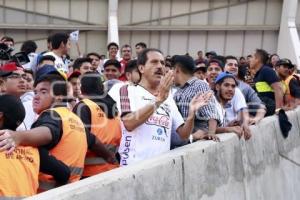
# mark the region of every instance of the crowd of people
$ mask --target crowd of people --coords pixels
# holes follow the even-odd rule
[[[112,42],[107,45],[108,58],[95,52],[90,52],[73,60],[67,55],[71,46],[68,33],[55,33],[47,38],[48,49],[41,53],[36,52],[37,46],[34,41],[25,41],[20,49],[28,58],[30,62],[22,63],[17,59],[9,59],[14,46],[14,38],[3,36],[0,42],[7,47],[0,55],[1,64],[0,73],[0,197],[16,198],[29,196],[123,166],[132,165],[161,154],[174,148],[200,140],[212,140],[219,143],[218,133],[235,133],[239,138],[250,139],[252,135],[249,126],[257,124],[265,117],[296,108],[300,101],[300,81],[296,66],[289,59],[281,58],[277,54],[269,55],[264,49],[257,49],[248,57],[222,56],[213,51],[204,53],[199,51],[195,60],[190,55],[164,55],[159,49],[149,48],[142,42],[135,44],[136,58],[133,57],[133,49],[128,43],[119,48],[118,43]],[[286,136],[290,128],[288,124],[282,130]],[[119,50],[122,55],[118,59]]]

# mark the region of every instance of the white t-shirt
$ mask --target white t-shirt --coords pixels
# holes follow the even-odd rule
[[[238,114],[241,109],[247,108],[247,105],[244,96],[240,90],[240,89],[236,87],[235,89],[235,93],[232,99],[229,103],[232,105],[224,110],[226,110],[226,121],[229,122],[233,121],[238,119]]]
[[[23,65],[22,65],[24,69],[31,70],[32,70],[36,67],[37,63],[36,60],[37,62],[37,55],[39,54],[35,53],[30,53],[27,55],[30,61],[27,63]]]
[[[62,57],[61,57],[57,55],[53,52],[45,52],[47,53],[43,54],[43,56],[50,55],[54,57],[55,59],[55,68],[62,71],[66,73],[68,73],[69,69],[68,71],[68,65],[63,61]]]
[[[121,143],[119,149],[119,151],[121,158],[120,166],[129,165],[145,159],[150,158],[170,150],[171,130],[175,130],[184,123],[184,121],[171,95],[170,94],[166,101],[149,117],[147,121],[132,131],[131,132],[126,130],[122,123],[122,136]],[[131,112],[136,111],[149,104],[155,100],[155,96],[142,87],[138,85],[137,86],[129,85],[128,88],[128,97],[130,101],[130,108]],[[121,113],[120,96],[120,92],[119,92],[113,91],[108,93],[117,103],[117,107]]]
[[[21,131],[30,130],[32,125],[36,120],[37,118],[37,114],[33,111],[32,102],[33,101],[25,101],[27,102],[22,102],[25,109],[25,114],[26,112],[24,120],[16,130],[19,131]]]

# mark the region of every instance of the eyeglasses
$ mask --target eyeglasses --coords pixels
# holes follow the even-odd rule
[[[238,64],[234,63],[227,63],[228,66],[233,66],[238,67]]]
[[[12,73],[12,74],[7,77],[7,78],[14,79],[21,79],[21,78],[25,80],[27,80],[27,75],[25,74]]]

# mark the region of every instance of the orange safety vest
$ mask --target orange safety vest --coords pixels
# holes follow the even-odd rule
[[[27,197],[37,194],[38,184],[38,178],[40,162],[39,153],[37,149],[32,147],[26,146],[18,146],[12,153],[8,154],[5,152],[0,152],[0,199],[15,199]]]
[[[286,86],[285,100],[285,104],[289,105],[293,102],[295,102],[295,98],[291,95],[289,85],[290,82],[294,77],[295,79],[294,75],[291,75],[284,81]]]
[[[117,153],[118,148],[120,144],[121,138],[121,122],[119,116],[112,119],[107,118],[106,115],[96,103],[88,99],[83,99],[82,102],[86,104],[89,108],[91,113],[91,133],[95,135],[104,145],[110,152],[114,154]],[[106,162],[103,158],[97,156],[94,152],[88,151],[86,156],[83,176],[91,176],[119,167],[119,164],[110,164]]]
[[[71,175],[69,179],[69,183],[74,182],[80,180],[83,172],[84,162],[85,157],[87,150],[87,141],[85,129],[83,124],[79,117],[72,113],[68,108],[64,107],[59,107],[50,109],[56,112],[60,116],[62,123],[62,136],[59,142],[54,148],[49,151],[55,158],[61,161],[69,167],[71,172]],[[56,187],[57,185],[55,181],[52,176],[40,173],[39,180],[40,184],[39,191],[43,191],[51,189]]]

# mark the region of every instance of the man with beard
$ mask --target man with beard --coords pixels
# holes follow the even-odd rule
[[[215,81],[215,95],[219,103],[217,106],[218,113],[220,114],[221,118],[221,127],[217,127],[217,133],[228,133],[232,132],[238,135],[239,139],[243,134],[245,138],[245,139],[249,139],[252,136],[248,133],[245,133],[245,132],[242,127],[237,124],[228,124],[226,121],[226,113],[227,115],[226,108],[231,105],[229,105],[235,93],[237,85],[237,82],[235,78],[232,74],[225,72],[221,72],[217,77]]]
[[[141,79],[138,86],[130,85],[126,85],[120,88],[119,92],[113,95],[113,97],[117,104],[118,109],[121,113],[121,119],[123,123],[122,137],[119,151],[121,158],[121,166],[130,165],[146,159],[151,158],[162,153],[170,150],[170,140],[171,132],[176,130],[182,139],[188,139],[194,125],[195,113],[199,108],[207,104],[211,97],[211,93],[206,93],[202,95],[196,95],[189,104],[188,116],[185,123],[170,93],[170,88],[173,83],[174,76],[170,70],[165,76],[165,63],[164,58],[160,50],[156,49],[145,49],[140,55],[138,59],[138,67],[141,74]]]
[[[235,86],[235,91],[231,101],[226,108],[226,115],[225,119],[226,125],[239,124],[240,124],[244,131],[247,139],[250,138],[251,135],[249,127],[249,114],[247,109],[247,105],[244,97],[241,91],[236,87]],[[212,90],[215,90],[215,81],[219,74],[222,73],[223,69],[223,65],[222,65],[221,61],[213,59],[209,62],[207,72],[207,80]]]

